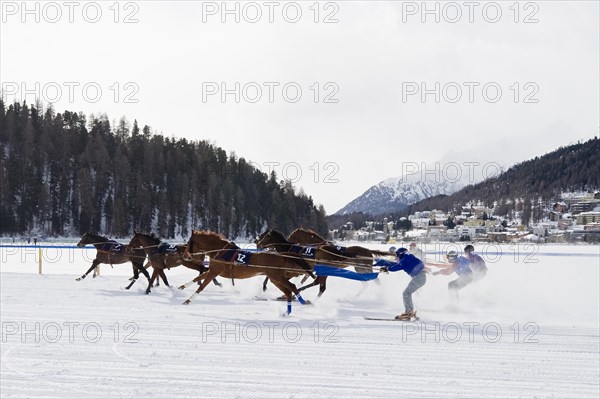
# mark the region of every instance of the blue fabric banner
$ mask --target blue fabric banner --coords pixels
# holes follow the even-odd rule
[[[377,278],[379,273],[367,273],[363,274],[340,268],[322,265],[317,265],[314,267],[314,271],[317,276],[332,276],[361,281],[369,281]]]

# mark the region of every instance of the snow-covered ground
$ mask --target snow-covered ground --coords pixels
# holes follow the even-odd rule
[[[144,296],[144,279],[140,279],[129,292],[123,289],[132,268],[128,264],[102,267],[101,278],[74,281],[87,269],[95,250],[44,249],[42,275],[38,275],[37,249],[0,248],[1,358],[0,397],[335,397],[553,397],[600,397],[600,246],[550,246],[530,247],[512,246],[477,248],[488,259],[489,273],[487,278],[462,290],[459,308],[449,306],[446,286],[453,276],[428,276],[427,284],[413,297],[422,322],[410,323],[365,320],[364,317],[392,317],[402,311],[402,292],[409,279],[403,272],[380,276],[381,285],[330,277],[325,295],[317,300],[315,287],[303,296],[314,304],[305,306],[295,304],[292,316],[280,317],[286,304],[275,300],[259,301],[254,297],[275,298],[280,293],[271,285],[266,293],[261,293],[262,278],[231,281],[221,278],[223,289],[210,284],[188,307],[180,304],[194,292],[192,286],[185,291],[161,286]],[[196,272],[176,267],[166,273],[174,287],[190,280]],[[432,259],[445,250],[444,245],[424,247]],[[388,245],[366,245],[383,250]]]

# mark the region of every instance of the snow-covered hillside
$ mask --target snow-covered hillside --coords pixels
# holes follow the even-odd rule
[[[346,214],[354,212],[361,212],[375,214],[400,211],[406,207],[422,199],[442,194],[451,194],[461,188],[456,184],[441,180],[417,180],[398,177],[387,179],[373,186],[360,196],[353,200],[334,214]]]

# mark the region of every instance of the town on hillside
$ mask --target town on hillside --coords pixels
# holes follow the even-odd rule
[[[402,217],[397,220],[389,220],[385,217],[378,221],[366,221],[365,226],[355,227],[351,221],[329,232],[333,239],[339,240],[374,241],[384,243],[392,243],[406,241],[417,241],[425,243],[436,242],[458,242],[462,241],[502,243],[521,242],[544,243],[600,243],[600,192],[581,193],[561,193],[559,201],[539,202],[531,208],[516,203],[515,210],[499,217],[497,207],[488,207],[480,203],[467,203],[450,212],[436,210],[415,212],[407,217]]]

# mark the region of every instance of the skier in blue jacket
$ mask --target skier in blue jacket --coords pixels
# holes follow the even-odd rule
[[[394,317],[399,320],[409,320],[416,316],[412,299],[412,294],[420,288],[426,283],[425,267],[422,261],[408,252],[407,248],[399,248],[396,252],[396,256],[397,262],[393,262],[382,259],[377,260],[374,266],[381,266],[380,272],[393,272],[403,270],[411,277],[411,280],[403,292],[403,299],[405,312]]]
[[[455,272],[458,276],[458,279],[448,282],[448,288],[450,297],[454,302],[458,301],[458,290],[463,288],[473,282],[473,273],[471,269],[469,260],[465,257],[459,256],[456,251],[452,250],[447,253],[446,257],[450,265],[448,268],[447,264],[439,264],[427,263],[431,265],[445,268],[432,273],[434,275],[442,274],[449,275]]]

